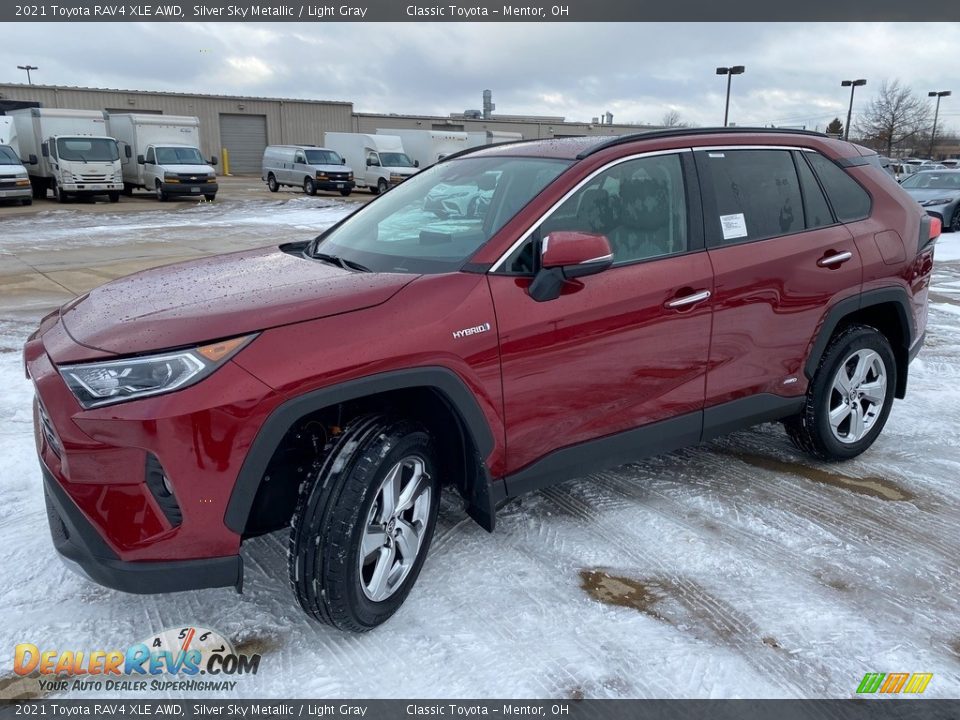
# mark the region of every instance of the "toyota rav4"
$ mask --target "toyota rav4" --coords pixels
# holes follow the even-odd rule
[[[389,619],[410,592],[430,546],[441,492],[458,492],[473,520],[492,532],[498,505],[513,497],[578,475],[700,442],[760,422],[781,421],[797,446],[825,461],[860,455],[879,437],[895,398],[905,397],[909,364],[923,343],[934,246],[941,227],[880,168],[872,151],[815,133],[734,129],[659,131],[624,137],[526,141],[465,151],[422,172],[309,241],[223,255],[151,270],[104,285],[45,317],[25,346],[26,369],[36,388],[36,436],[54,545],[70,565],[94,581],[128,592],[164,592],[242,584],[241,542],[289,526],[289,576],[295,596],[308,615],[346,630],[366,631]]]

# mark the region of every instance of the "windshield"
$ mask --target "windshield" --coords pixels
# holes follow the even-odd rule
[[[382,167],[414,167],[414,162],[404,153],[386,152],[382,152],[379,154]]]
[[[901,187],[907,188],[924,189],[939,189],[960,191],[960,172],[941,173],[933,172],[921,172],[913,175],[902,182]]]
[[[206,164],[198,149],[190,147],[158,147],[156,150],[156,163],[160,165],[204,165]]]
[[[60,160],[86,162],[112,162],[120,159],[116,141],[106,138],[94,138],[77,137],[73,138],[57,138],[57,155]]]
[[[466,158],[439,164],[417,174],[388,192],[375,202],[359,211],[320,238],[313,251],[339,257],[378,272],[436,273],[453,271],[485,243],[536,195],[570,165],[570,161],[542,158]]]
[[[308,163],[312,165],[342,165],[341,158],[336,152],[329,150],[306,150],[306,158]]]
[[[15,152],[8,146],[0,146],[0,165],[20,165],[21,163]]]

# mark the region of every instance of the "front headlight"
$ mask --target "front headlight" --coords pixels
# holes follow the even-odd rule
[[[176,175],[164,174],[164,183],[179,183],[180,181],[179,177]]]
[[[248,335],[185,350],[145,356],[64,366],[59,369],[60,374],[81,405],[86,409],[169,392],[194,384],[209,375],[256,336]]]
[[[934,206],[947,204],[951,202],[953,198],[940,198],[936,199],[926,200],[920,203],[925,206]]]
[[[328,175],[326,173],[322,172],[317,172],[316,175],[316,179],[320,180],[324,180],[328,179]]]

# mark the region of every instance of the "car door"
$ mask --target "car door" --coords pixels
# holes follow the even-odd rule
[[[683,418],[658,439],[667,448],[678,430],[681,444],[698,441],[709,340],[712,273],[702,241],[698,191],[693,178],[692,152],[673,151],[621,159],[586,179],[536,225],[489,277],[500,334],[508,472],[519,470],[561,448],[577,446],[589,455],[588,442],[671,418]],[[537,303],[528,293],[542,245],[553,232],[565,230],[606,234],[614,252],[614,266],[599,274],[567,282],[559,298]],[[602,461],[617,455],[613,447],[593,445]],[[524,490],[550,481],[549,473],[540,475]]]
[[[702,185],[706,242],[715,277],[712,336],[706,394],[705,433],[709,438],[711,425],[736,425],[752,413],[776,415],[785,398],[800,398],[807,389],[802,363],[827,307],[840,298],[859,292],[862,267],[854,237],[844,224],[837,220],[807,159],[808,151],[773,147],[699,149],[695,154]]]

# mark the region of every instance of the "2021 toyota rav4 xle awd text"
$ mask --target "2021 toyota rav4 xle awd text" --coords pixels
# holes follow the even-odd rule
[[[242,585],[241,541],[289,526],[289,575],[295,595],[307,614],[341,628],[363,632],[388,619],[405,599],[421,570],[433,533],[441,490],[459,492],[471,517],[492,532],[497,505],[511,497],[581,474],[698,442],[762,421],[781,421],[797,446],[823,460],[843,460],[865,452],[880,434],[895,398],[905,397],[908,365],[923,343],[934,242],[941,229],[878,165],[871,151],[817,134],[758,130],[680,130],[624,137],[529,141],[477,149],[446,159],[356,211],[312,241],[228,254],[151,270],[107,284],[45,317],[24,348],[27,371],[36,388],[36,435],[54,544],[67,561],[96,582],[133,593]]]

